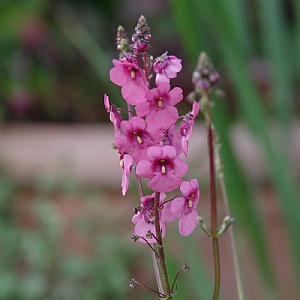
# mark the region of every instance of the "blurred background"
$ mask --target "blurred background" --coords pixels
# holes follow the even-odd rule
[[[118,57],[115,42],[117,25],[122,25],[130,38],[140,14],[146,17],[152,33],[151,54],[155,57],[167,51],[183,60],[183,70],[170,84],[183,88],[185,97],[194,89],[190,79],[200,52],[207,51],[221,77],[220,87],[227,93],[223,100],[216,99],[213,111],[215,125],[221,141],[231,216],[235,218],[234,231],[245,299],[300,299],[300,206],[299,202],[300,156],[299,89],[300,61],[300,1],[292,1],[156,0],[51,1],[47,0],[13,1],[0,2],[0,259],[0,299],[104,299],[152,299],[156,296],[140,287],[134,291],[128,288],[128,281],[134,278],[151,287],[155,288],[150,252],[145,245],[131,243],[133,209],[138,203],[133,177],[127,197],[121,197],[121,172],[118,166],[118,155],[111,148],[113,129],[103,105],[103,94],[107,93],[114,104],[123,106],[119,88],[109,82],[109,71],[112,67],[111,60]],[[210,299],[212,292],[212,256],[208,238],[199,229],[185,239],[177,234],[177,224],[169,224],[166,239],[167,261],[172,279],[185,261],[192,267],[189,272],[181,275],[178,281],[178,291],[174,299]],[[191,144],[189,177],[198,177],[201,189],[200,213],[209,223],[208,181],[205,127],[200,117]],[[222,282],[220,299],[238,299],[228,237],[224,235],[220,240],[221,246]],[[190,109],[189,103],[182,103],[179,108],[182,115]],[[220,223],[224,214],[220,201]]]

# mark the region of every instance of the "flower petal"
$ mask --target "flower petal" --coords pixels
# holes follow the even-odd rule
[[[178,226],[180,234],[184,236],[186,236],[190,235],[197,226],[198,224],[198,214],[197,210],[193,209],[190,213],[182,215],[182,217],[180,218]]]

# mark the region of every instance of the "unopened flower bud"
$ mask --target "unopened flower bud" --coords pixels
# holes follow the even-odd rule
[[[117,34],[116,41],[117,48],[121,53],[125,52],[124,53],[128,51],[129,43],[129,42],[124,29],[122,26],[119,26],[117,30]]]
[[[220,98],[221,99],[225,98],[225,96],[226,96],[224,91],[220,89],[216,89],[214,92],[216,96]]]
[[[134,43],[132,51],[136,54],[140,54],[148,50],[151,37],[150,29],[147,23],[146,19],[142,14],[138,21],[136,28],[135,26],[135,31],[132,36],[132,42]]]
[[[129,283],[129,287],[134,289],[137,288],[138,284],[138,282],[134,279],[132,279]]]
[[[210,88],[210,84],[209,80],[206,79],[206,78],[202,78],[198,80],[196,84],[197,88],[202,89],[200,90],[205,90],[205,91],[209,89]]]
[[[201,77],[201,75],[199,71],[197,70],[196,69],[193,73],[192,77],[192,81],[195,85],[196,83]]]
[[[201,52],[198,59],[197,69],[204,75],[207,76],[210,72],[211,69],[212,71],[213,66],[209,57],[205,52]]]
[[[190,269],[189,265],[185,262],[182,268],[183,271],[189,271]]]
[[[139,40],[137,41],[136,41],[133,47],[133,49],[132,49],[135,54],[137,54],[147,51],[149,47],[149,43],[144,40]]]
[[[133,233],[131,236],[131,240],[134,242],[138,241],[139,240],[139,236],[137,234]]]
[[[214,71],[211,72],[209,76],[209,80],[211,84],[217,84],[219,82],[220,78],[219,74],[218,72],[214,70]]]

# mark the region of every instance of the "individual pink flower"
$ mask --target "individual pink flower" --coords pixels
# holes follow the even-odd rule
[[[182,177],[186,174],[188,169],[188,165],[182,161],[182,159],[178,156],[175,148],[171,146],[153,146],[148,149],[147,154],[147,160],[141,160],[138,164],[136,168],[136,173],[139,177],[151,179],[148,183],[148,187],[155,191],[160,192],[169,192],[175,189],[180,185],[182,181]]]
[[[111,105],[109,101],[109,98],[105,93],[104,98],[104,105],[108,113],[109,111],[110,115],[110,119],[114,126],[115,135],[118,136],[120,133],[119,128],[120,130],[120,125],[123,120],[122,121],[122,117],[115,106]]]
[[[152,66],[155,73],[157,74],[155,79],[156,85],[160,85],[162,83],[169,83],[171,78],[175,78],[176,77],[178,72],[180,72],[182,68],[181,61],[181,60],[174,56],[168,56],[166,51],[162,56],[161,56],[155,59]]]
[[[194,124],[194,119],[198,116],[200,109],[200,104],[196,101],[194,101],[192,111],[187,114],[184,118],[184,120],[180,125],[180,133],[182,136],[182,148],[183,152],[185,155],[186,157],[188,154],[188,141],[190,138],[191,137]]]
[[[172,202],[171,206],[171,210],[174,216],[180,218],[178,226],[180,234],[184,236],[189,236],[196,227],[198,223],[198,213],[196,209],[197,203],[198,203],[200,194],[199,189],[199,185],[197,179],[193,179],[190,181],[183,181],[180,187],[180,191],[181,191],[184,197],[182,198],[175,198]]]
[[[119,153],[120,157],[120,166],[122,170],[122,181],[121,185],[122,189],[122,194],[124,197],[128,189],[129,183],[129,176],[131,172],[132,168],[132,156],[128,154],[125,154]]]
[[[175,105],[180,102],[183,98],[183,92],[181,88],[177,87],[173,88],[170,92],[170,83],[163,83],[159,85],[159,86],[148,91],[145,96],[148,101],[137,105],[136,110],[137,115],[141,117],[146,116],[146,121],[150,129],[157,128],[166,129],[172,125],[177,121],[178,117],[178,111]]]
[[[140,237],[144,237],[150,243],[155,243],[157,242],[155,238],[147,238],[148,231],[155,235],[156,234],[155,225],[154,205],[155,193],[150,196],[145,196],[141,198],[141,205],[134,216],[133,215],[132,221],[135,225],[134,233]],[[166,194],[160,193],[160,202],[161,208],[159,211],[160,226],[162,237],[164,237],[166,232],[166,228],[165,223],[173,221],[175,217],[171,214],[171,203],[169,202],[163,205],[163,201],[166,197]],[[146,243],[144,239],[139,239],[139,242]]]
[[[152,135],[147,131],[147,125],[144,119],[136,116],[127,121],[123,121],[120,126],[122,131],[125,135],[125,136],[120,135],[115,137],[115,145],[122,151],[128,153],[132,153],[133,158],[136,163],[142,159],[146,159],[148,147],[153,146],[163,138],[163,133],[158,130]]]
[[[122,87],[121,92],[123,97],[127,102],[128,104],[133,105],[146,101],[145,95],[148,90],[148,85],[144,74],[142,70],[135,64],[130,62],[125,58],[120,61],[115,59],[112,61],[115,67],[110,71],[110,80],[117,85]]]

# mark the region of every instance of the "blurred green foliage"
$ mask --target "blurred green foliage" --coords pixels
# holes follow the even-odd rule
[[[0,285],[0,299],[6,300],[11,299],[91,299],[129,299],[134,292],[127,287],[132,275],[130,271],[137,267],[148,253],[141,252],[138,248],[131,249],[130,230],[127,235],[119,229],[119,225],[115,223],[117,216],[107,210],[107,204],[103,203],[103,197],[100,192],[76,187],[67,180],[63,184],[47,180],[38,181],[31,187],[22,187],[16,184],[9,177],[2,175],[0,182],[0,264],[1,268]],[[133,295],[132,299],[136,299],[142,294],[138,292]]]

